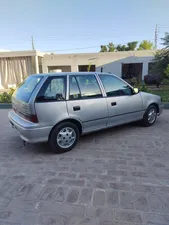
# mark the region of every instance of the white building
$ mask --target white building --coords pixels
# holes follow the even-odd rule
[[[54,53],[46,54],[41,52],[35,51],[6,52],[0,52],[0,68],[1,84],[4,88],[8,88],[10,85],[17,84],[21,82],[25,76],[35,73],[62,72],[67,72],[88,71],[88,69],[90,64],[90,70],[93,71],[111,72],[125,79],[130,79],[134,76],[139,78],[143,80],[144,76],[148,74],[149,66],[154,56],[155,50],[142,50],[140,51],[126,51],[120,52],[90,53],[68,54],[52,54]]]
[[[36,51],[9,51],[7,52],[0,52],[0,89],[4,88],[6,89],[16,85],[22,82],[24,78],[31,74],[35,73],[39,73],[39,67],[41,70],[42,66],[41,63],[41,59],[43,55],[44,54]]]

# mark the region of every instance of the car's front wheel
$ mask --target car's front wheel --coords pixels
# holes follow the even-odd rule
[[[69,151],[74,148],[78,141],[80,135],[79,130],[76,125],[70,122],[63,122],[54,128],[51,133],[49,139],[49,143],[51,147],[55,152],[59,154],[62,153]]]
[[[157,118],[157,107],[154,105],[150,105],[147,109],[144,115],[142,122],[143,125],[147,127],[153,125],[155,122]]]

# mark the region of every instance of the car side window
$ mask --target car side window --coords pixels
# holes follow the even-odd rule
[[[132,88],[120,79],[114,76],[110,75],[99,75],[100,78],[102,82],[106,92],[107,96],[107,97],[124,96],[133,95],[133,92]]]
[[[96,79],[95,75],[76,75],[74,76],[70,76],[70,91],[69,98],[73,100],[78,99],[83,99],[98,98],[102,97],[102,94],[98,83]]]
[[[36,102],[48,102],[57,101],[61,101],[65,100],[66,96],[66,77],[49,77],[44,84],[38,94],[36,98]]]

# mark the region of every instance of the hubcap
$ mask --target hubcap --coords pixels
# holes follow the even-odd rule
[[[149,123],[154,123],[154,122],[156,118],[157,113],[155,109],[151,109],[148,114],[148,119]]]
[[[69,127],[64,127],[66,128],[61,129],[58,134],[57,137],[57,144],[62,148],[68,148],[73,145],[76,139],[76,134],[73,128]]]

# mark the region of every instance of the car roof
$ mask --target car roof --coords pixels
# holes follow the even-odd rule
[[[56,72],[54,73],[47,73],[35,74],[32,75],[36,76],[40,75],[43,76],[65,76],[69,74],[70,75],[93,75],[97,74],[101,75],[99,74],[110,75],[115,75],[110,73],[95,72]]]

